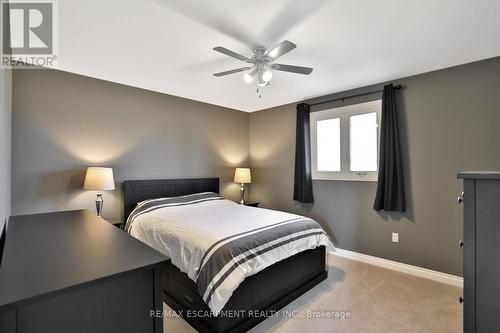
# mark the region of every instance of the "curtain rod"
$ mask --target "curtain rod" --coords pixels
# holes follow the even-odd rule
[[[323,104],[330,103],[338,101],[343,101],[346,99],[350,99],[367,95],[375,94],[376,93],[380,93],[384,91],[382,90],[377,90],[375,91],[367,92],[349,96],[338,98],[328,100],[315,103],[311,104],[309,104],[311,107]],[[394,89],[401,89],[402,87],[401,85],[398,85],[394,86]]]

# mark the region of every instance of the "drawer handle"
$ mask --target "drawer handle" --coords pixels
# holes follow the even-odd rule
[[[463,247],[464,245],[463,241],[461,239],[459,242],[459,247]]]
[[[461,305],[464,301],[463,297],[459,297],[459,302]]]
[[[457,197],[457,201],[460,205],[463,201],[464,199],[464,193],[462,190],[461,194]]]

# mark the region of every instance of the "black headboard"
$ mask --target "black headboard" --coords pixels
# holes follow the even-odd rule
[[[204,192],[212,192],[219,193],[219,178],[195,178],[191,179],[176,179],[154,180],[130,180],[124,181],[123,196],[124,194],[124,219],[126,220],[139,201],[150,199],[178,196]]]

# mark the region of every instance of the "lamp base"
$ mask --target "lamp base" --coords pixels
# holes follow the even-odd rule
[[[240,190],[241,199],[239,203],[239,204],[244,205],[245,205],[244,194],[245,196],[245,187],[244,183],[241,183]]]
[[[97,194],[96,203],[96,208],[97,216],[99,216],[100,218],[101,215],[103,204],[102,192],[99,191]]]

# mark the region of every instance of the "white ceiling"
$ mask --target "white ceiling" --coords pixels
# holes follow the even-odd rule
[[[59,22],[59,69],[133,86],[250,112],[323,95],[500,55],[500,0],[339,0],[335,1],[323,0],[131,0],[58,0]],[[270,48],[287,38],[299,47],[278,60],[282,63],[314,67],[313,74],[306,76],[276,71],[271,86],[262,89],[262,99],[257,97],[255,86],[244,83],[241,73],[220,78],[214,77],[212,73],[244,66],[244,63],[216,52],[212,48],[220,45],[250,57],[252,47],[259,44]]]

